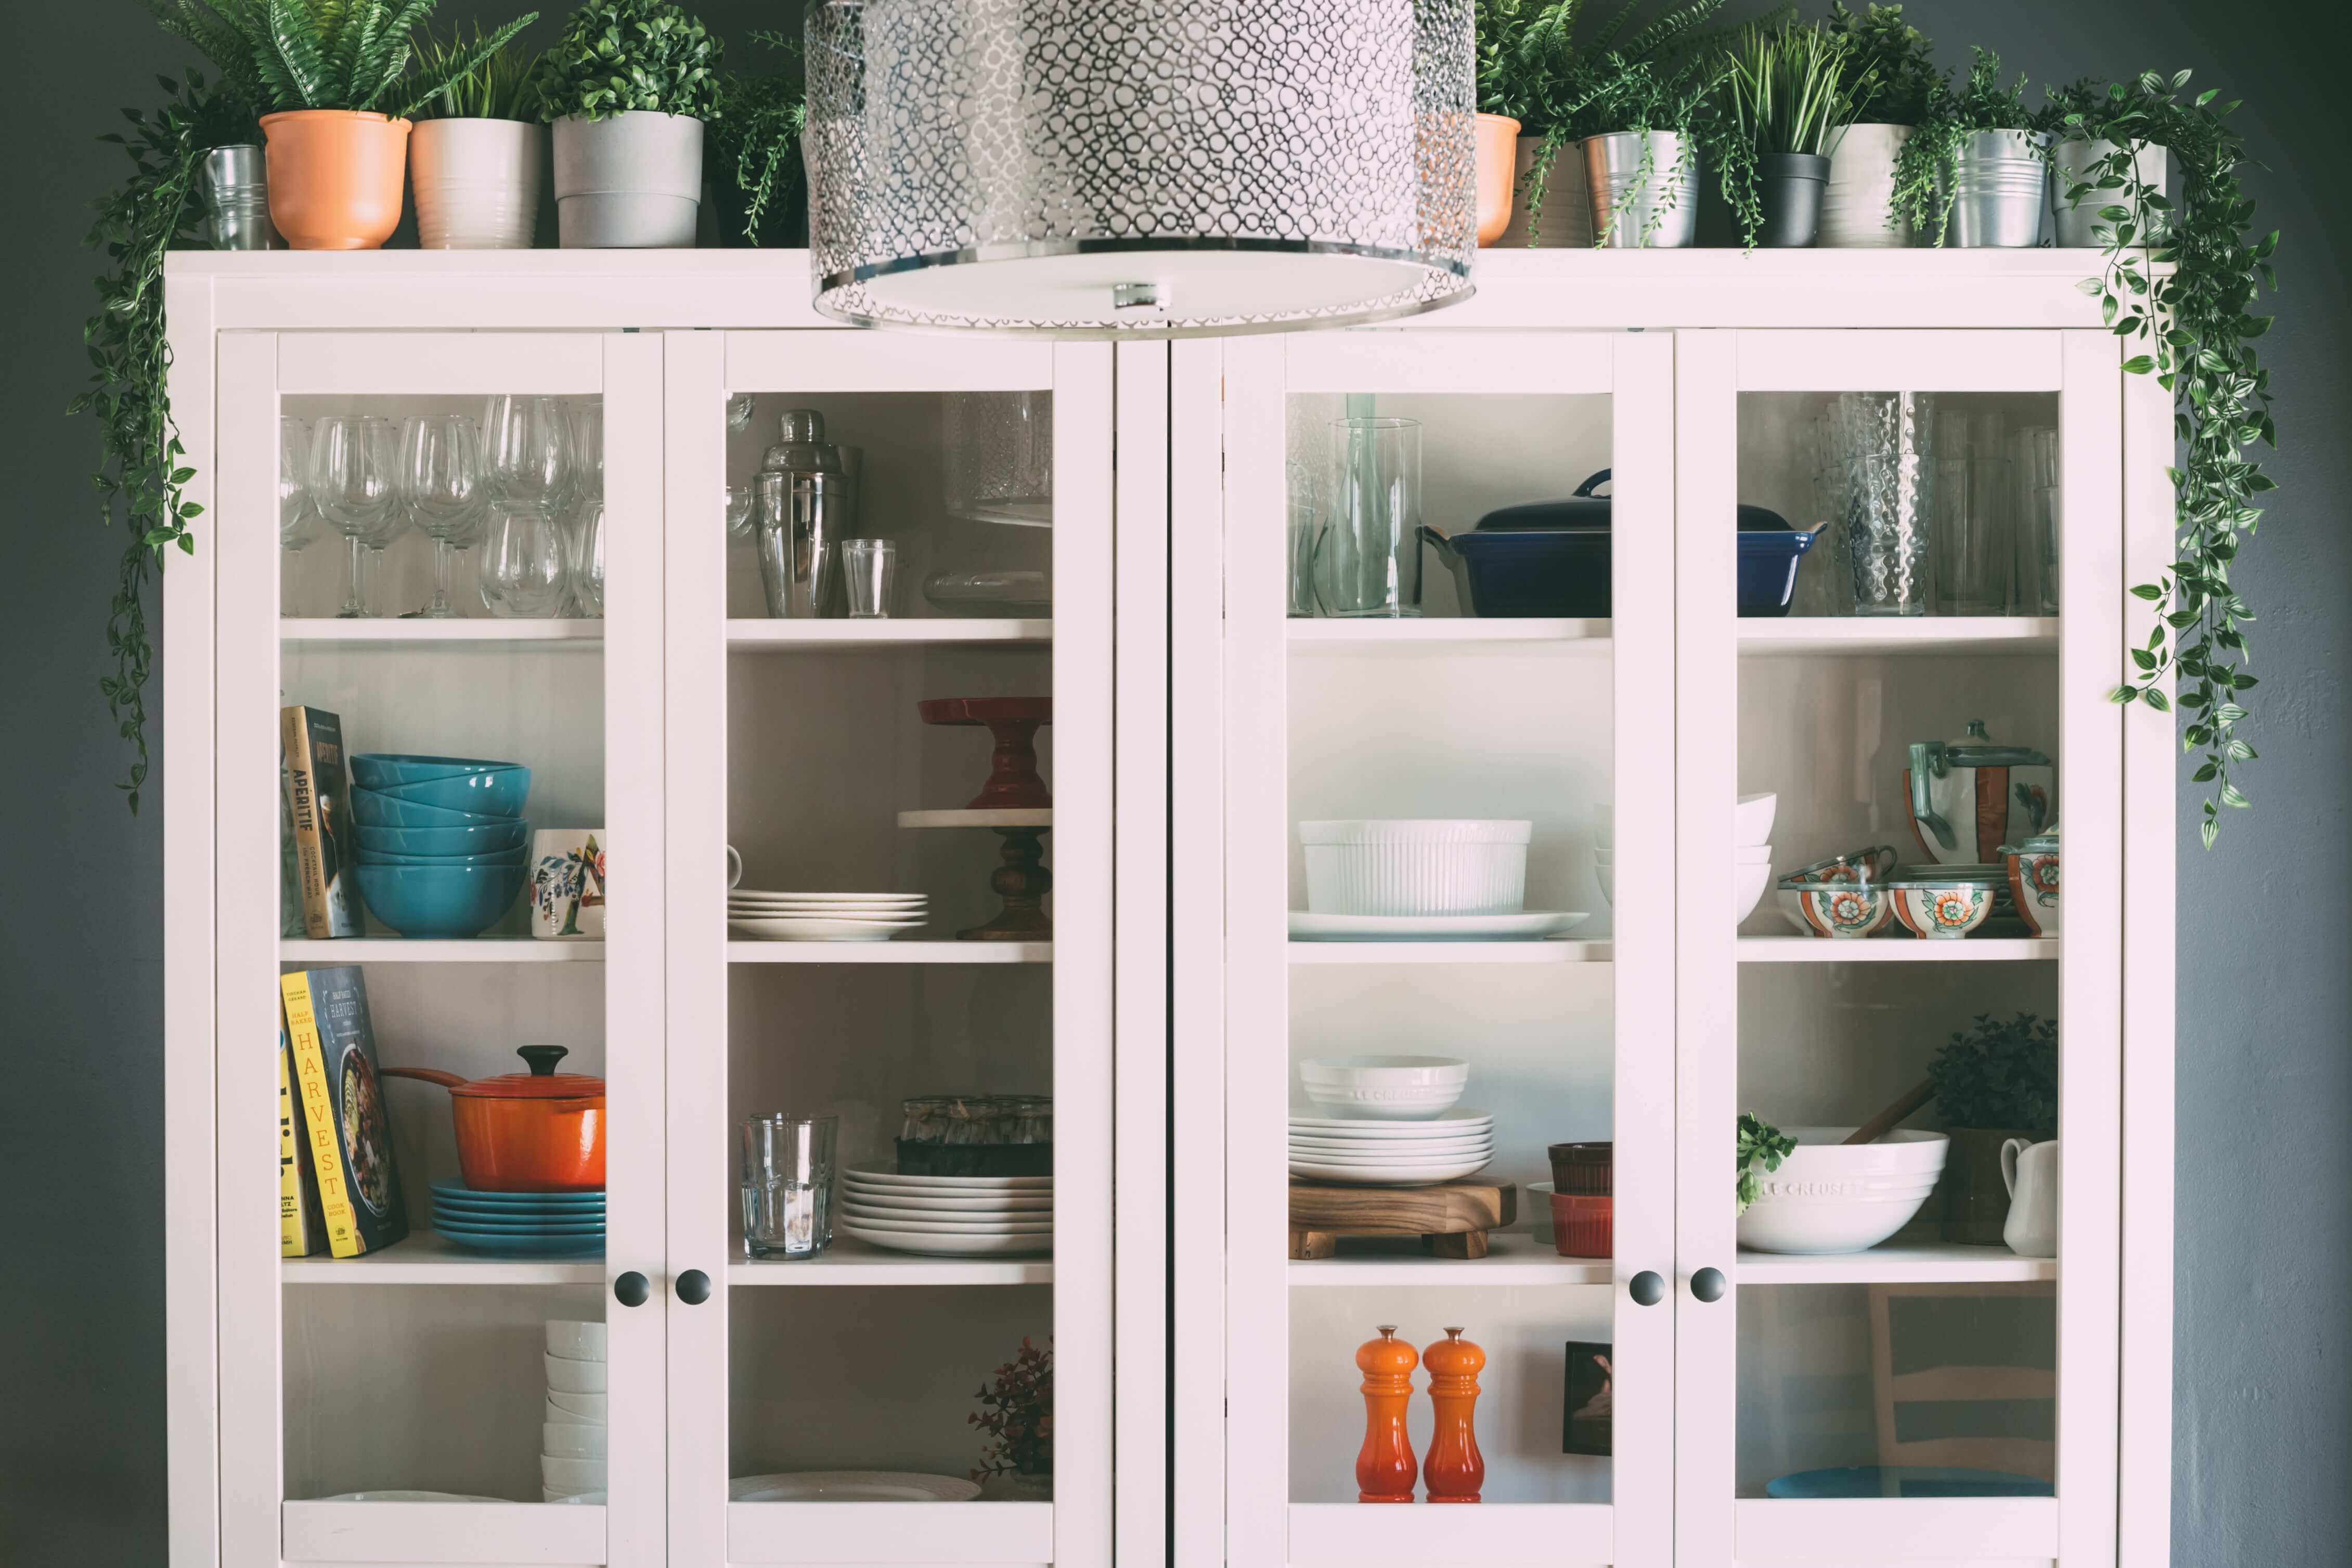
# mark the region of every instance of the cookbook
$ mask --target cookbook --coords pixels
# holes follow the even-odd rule
[[[353,845],[348,778],[339,716],[317,708],[295,705],[281,709],[281,742],[306,932],[311,939],[363,936],[352,867]]]
[[[281,1257],[308,1257],[325,1247],[323,1222],[310,1151],[293,1090],[292,1045],[283,1023],[283,1011],[278,1035],[278,1128],[280,1171],[280,1215]]]
[[[284,1023],[291,1044],[298,1116],[309,1143],[329,1249],[338,1259],[378,1250],[405,1237],[408,1228],[367,1003],[362,970],[356,965],[288,973],[280,977]]]

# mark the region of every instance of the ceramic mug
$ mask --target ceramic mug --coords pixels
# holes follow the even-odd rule
[[[532,935],[543,940],[604,940],[606,895],[604,831],[601,829],[539,829],[533,835],[529,893],[531,905]]]
[[[2053,1258],[2057,1255],[2057,1219],[2060,1172],[2058,1142],[2052,1140],[2037,1142],[2011,1137],[2001,1145],[2000,1164],[2003,1181],[2011,1197],[2002,1239],[2013,1252],[2021,1257]]]

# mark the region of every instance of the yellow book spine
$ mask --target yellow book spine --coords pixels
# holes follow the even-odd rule
[[[304,1228],[300,1163],[293,1125],[293,1101],[285,1050],[278,1051],[281,1257],[306,1257],[308,1249]]]
[[[299,971],[283,976],[280,982],[307,1136],[310,1139],[315,1176],[331,1254],[337,1258],[355,1257],[365,1251],[347,1187],[348,1175],[336,1129],[332,1093],[306,974]]]

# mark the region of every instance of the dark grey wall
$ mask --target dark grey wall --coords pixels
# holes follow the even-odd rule
[[[1909,12],[1954,60],[1982,41],[2040,81],[2183,65],[2246,103],[2239,117],[2265,170],[2249,177],[2265,224],[2284,229],[2278,326],[2265,344],[2285,448],[2269,466],[2282,487],[2239,579],[2257,607],[2263,762],[2245,780],[2260,809],[2232,815],[2220,852],[2196,848],[2190,791],[2181,795],[2175,1561],[2205,1568],[2336,1564],[2352,1532],[2352,1359],[2343,1352],[2352,1292],[2352,982],[2341,905],[2352,862],[2343,790],[2352,769],[2344,685],[2352,621],[2352,554],[2340,523],[2352,486],[2346,402],[2352,364],[2346,303],[2343,72],[2352,30],[2328,4],[2224,6],[2111,0],[1912,0]],[[84,477],[93,434],[59,413],[84,373],[78,332],[91,300],[84,202],[115,182],[120,156],[92,140],[117,122],[113,106],[152,99],[151,76],[186,58],[128,2],[14,6],[18,85],[0,100],[6,146],[0,408],[9,569],[0,574],[0,733],[11,741],[0,787],[7,873],[0,881],[0,1561],[101,1568],[163,1563],[161,1192],[160,831],[154,813],[131,820],[112,788],[126,760],[96,693],[119,538],[91,522]],[[702,8],[714,28],[737,40],[785,11],[772,0],[727,0]]]

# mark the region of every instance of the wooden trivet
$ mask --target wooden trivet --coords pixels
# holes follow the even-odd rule
[[[1511,1224],[1517,1218],[1516,1185],[1469,1178],[1421,1186],[1357,1186],[1309,1182],[1293,1178],[1288,1187],[1289,1257],[1295,1260],[1332,1258],[1339,1236],[1419,1236],[1424,1251],[1447,1259],[1479,1259],[1487,1255],[1487,1231]]]

